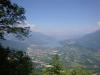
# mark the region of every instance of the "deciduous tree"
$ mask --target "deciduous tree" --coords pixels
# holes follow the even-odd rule
[[[17,37],[22,35],[27,36],[27,35],[29,31],[29,27],[21,26],[24,25],[24,22],[26,18],[25,15],[25,9],[23,7],[16,5],[18,4],[13,3],[9,0],[0,0],[0,38],[3,39],[4,37],[5,32],[6,34],[11,33],[16,34]]]

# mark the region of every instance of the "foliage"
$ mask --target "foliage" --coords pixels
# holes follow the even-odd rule
[[[92,72],[84,68],[80,67],[75,67],[71,68],[68,68],[66,71],[66,75],[92,75]]]
[[[12,50],[12,51],[8,49],[10,48],[6,48],[6,49],[1,46],[0,47],[0,75],[3,75],[1,74],[6,75],[27,75],[31,74],[34,69],[33,69],[31,60],[30,59],[26,54],[27,53],[25,53],[21,51],[16,51]],[[33,73],[32,75],[34,75]]]
[[[62,63],[59,56],[57,55],[53,56],[53,57],[50,64],[49,65],[45,65],[45,68],[40,69],[43,70],[43,73],[38,72],[40,71],[35,71],[33,67],[32,67],[33,65],[30,58],[26,55],[26,53],[19,51],[9,50],[11,49],[7,48],[6,49],[1,46],[0,47],[0,75],[2,74],[5,75],[92,75],[92,72],[87,69],[80,67],[73,67],[65,69],[65,68]]]
[[[52,61],[50,65],[52,65],[50,67],[46,67],[44,70],[44,74],[42,75],[65,75],[64,68],[61,62],[60,63],[60,59],[58,55],[55,55],[52,59]]]
[[[74,67],[65,69],[61,62],[60,61],[59,57],[60,56],[56,55],[52,58],[52,62],[51,65],[53,66],[49,67],[46,67],[43,71],[43,75],[92,75],[92,72],[84,68],[80,67]]]
[[[20,37],[21,37],[21,35],[27,36],[27,35],[29,31],[29,27],[20,26],[24,23],[25,18],[26,19],[24,15],[25,13],[25,9],[24,8],[17,5],[18,4],[13,3],[9,0],[0,0],[0,38],[3,39],[4,38],[4,34],[7,33],[11,33],[18,34],[15,36]]]

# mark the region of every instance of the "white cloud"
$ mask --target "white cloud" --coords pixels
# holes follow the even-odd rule
[[[100,28],[100,21],[98,21],[97,24]]]
[[[26,21],[26,26],[29,26],[31,31],[36,32],[40,31],[38,27],[37,26],[37,25],[27,22]]]

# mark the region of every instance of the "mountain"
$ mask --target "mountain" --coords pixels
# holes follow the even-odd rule
[[[8,46],[12,48],[25,51],[26,49],[26,51],[33,60],[41,62],[42,60],[42,62],[46,62],[47,63],[51,61],[51,57],[55,54],[57,54],[61,57],[64,64],[64,65],[68,67],[69,66],[83,66],[88,68],[93,69],[99,70],[100,68],[100,39],[99,41],[100,35],[100,30],[97,31],[92,33],[87,34],[84,36],[80,38],[76,39],[65,40],[60,42],[61,46],[59,46],[59,41],[58,41],[55,39],[49,36],[43,34],[39,32],[33,32],[30,34],[31,36],[25,40],[21,41],[17,41],[17,39],[15,42],[15,39],[12,39],[12,36],[10,40],[0,40],[0,44],[1,43],[5,46],[7,47]]]
[[[98,70],[98,69],[100,66],[100,39],[99,41],[100,35],[100,30],[99,30],[97,31],[96,31],[92,33],[87,34],[84,36],[80,38],[76,39],[65,40],[61,42],[62,46],[62,47],[59,48],[59,50],[58,55],[59,53],[64,62],[68,67],[68,65],[75,66],[83,66],[91,69],[95,68],[94,69]]]
[[[26,38],[28,39],[24,41],[28,43],[31,44],[29,43],[34,44],[44,46],[48,46],[53,47],[58,46],[58,41],[54,38],[52,37],[39,32],[33,32],[29,35],[32,35],[28,38]]]
[[[4,40],[0,39],[0,44],[6,48],[9,47],[10,49],[19,50],[25,51],[29,45],[26,43],[24,43],[16,41],[10,40]]]
[[[98,30],[92,33],[90,33],[79,39],[77,41],[78,44],[84,47],[91,48],[91,49],[100,50],[100,30]]]
[[[55,47],[59,45],[58,41],[55,39],[51,37],[46,35],[39,32],[31,32],[30,35],[31,36],[24,40],[19,40],[10,35],[10,36],[6,38],[10,40],[0,40],[0,42],[3,46],[12,48],[15,49],[13,48],[20,50],[25,50],[31,45],[37,45],[38,47],[42,46],[43,47]]]
[[[76,39],[75,37],[75,39],[71,39],[65,40],[62,42],[60,43],[63,44],[71,44],[78,45],[83,47],[92,49],[96,50],[100,50],[100,30],[97,30],[97,31],[90,33],[87,34],[81,37]]]

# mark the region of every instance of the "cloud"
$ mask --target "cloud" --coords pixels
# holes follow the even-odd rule
[[[96,24],[84,30],[88,32],[86,33],[91,33],[96,31],[99,30],[100,30],[100,21],[98,21],[95,23]]]
[[[37,26],[37,25],[27,22],[26,21],[26,26],[29,26],[30,27],[30,31],[35,32],[39,32],[40,31],[38,27]]]
[[[100,28],[100,21],[98,21],[97,24]]]

